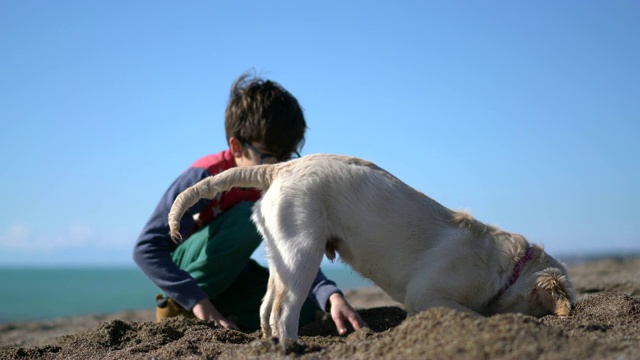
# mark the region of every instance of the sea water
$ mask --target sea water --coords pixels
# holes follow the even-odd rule
[[[106,314],[126,310],[155,309],[155,295],[161,291],[148,280],[138,268],[57,268],[0,268],[0,323],[45,320],[56,318],[96,314]],[[372,286],[371,282],[361,277],[345,266],[333,265],[322,268],[325,275],[336,282],[341,290]]]

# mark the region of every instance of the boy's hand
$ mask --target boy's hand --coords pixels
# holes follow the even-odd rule
[[[334,321],[339,334],[342,335],[346,334],[347,330],[345,323],[346,319],[356,331],[364,327],[368,327],[368,325],[364,322],[360,316],[352,307],[340,293],[334,293],[328,298],[331,305],[330,313],[332,318]]]
[[[214,321],[215,324],[221,327],[226,329],[230,329],[239,330],[236,324],[222,316],[212,303],[210,301],[208,297],[205,297],[197,303],[192,310],[194,314],[197,318],[201,320]]]

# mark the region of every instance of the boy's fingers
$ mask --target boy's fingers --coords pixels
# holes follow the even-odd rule
[[[342,335],[346,334],[347,330],[343,319],[341,315],[342,314],[337,314],[337,316],[334,316],[333,319],[334,321],[339,334]]]
[[[357,312],[352,312],[345,315],[339,314],[333,318],[337,329],[340,335],[343,335],[347,333],[347,328],[344,319],[345,317],[349,322],[354,330],[359,330],[363,328],[368,328],[368,325],[362,319]]]
[[[358,313],[354,312],[353,315],[349,316],[349,320],[354,329],[355,330],[359,330],[363,328],[368,328],[368,326],[364,320],[360,317]]]
[[[216,323],[224,329],[228,329],[239,330],[236,324],[230,321],[226,320],[222,320]]]

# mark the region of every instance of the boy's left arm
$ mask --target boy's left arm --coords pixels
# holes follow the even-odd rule
[[[364,327],[369,326],[362,320],[360,316],[347,301],[341,291],[337,288],[335,283],[329,279],[319,270],[317,275],[313,283],[311,291],[320,307],[330,313],[338,331],[341,335],[347,332],[345,320],[349,322],[356,331]]]
[[[360,316],[346,300],[341,292],[336,292],[330,296],[329,300],[330,304],[330,314],[336,325],[336,327],[340,335],[347,334],[346,321],[350,323],[354,330],[360,330],[360,329],[368,326]]]

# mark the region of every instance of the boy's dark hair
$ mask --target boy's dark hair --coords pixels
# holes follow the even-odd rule
[[[225,114],[225,126],[227,141],[233,136],[243,142],[259,142],[263,145],[278,158],[286,158],[296,151],[300,150],[304,144],[304,134],[307,127],[302,110],[296,98],[276,82],[254,77],[250,79],[249,74],[243,74],[232,85],[229,102]]]

